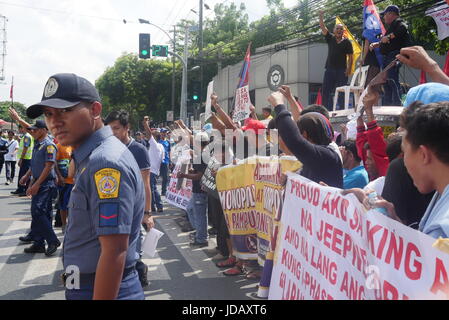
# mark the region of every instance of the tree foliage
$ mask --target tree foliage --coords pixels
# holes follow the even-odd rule
[[[5,120],[3,121],[11,122],[12,120],[9,115],[8,109],[11,107],[11,101],[1,101],[0,104],[0,119]],[[29,122],[30,122],[28,118],[26,116],[26,108],[24,104],[19,102],[14,102],[13,107],[19,114],[20,116]]]

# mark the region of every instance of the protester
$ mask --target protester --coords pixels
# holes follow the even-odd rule
[[[260,121],[265,125],[266,128],[268,125],[268,124],[273,118],[271,114],[272,111],[270,107],[264,107],[262,110],[263,118],[264,119]]]
[[[201,187],[201,179],[207,167],[207,163],[205,163],[202,155],[203,151],[209,143],[209,138],[207,134],[203,133],[199,133],[194,137],[195,145],[200,146],[200,150],[194,150],[193,165],[193,170],[190,170],[188,174],[179,171],[177,178],[180,179],[184,178],[192,180],[193,187],[192,188],[192,197],[186,209],[190,222],[196,231],[195,238],[190,244],[195,247],[204,247],[208,246],[207,233],[207,193],[204,192]]]
[[[17,159],[17,154],[19,147],[19,143],[14,139],[15,135],[15,134],[12,130],[8,131],[8,144],[7,142],[8,153],[6,153],[4,157],[5,161],[6,171],[6,183],[4,184],[8,185],[12,183],[15,176],[16,165]]]
[[[148,231],[149,230],[154,227],[154,221],[151,212],[151,197],[150,174],[150,161],[148,152],[144,146],[138,143],[129,136],[130,127],[129,122],[129,113],[123,110],[111,112],[105,119],[105,124],[111,127],[113,133],[120,141],[126,145],[131,152],[139,167],[144,185],[145,191],[145,209],[142,223]],[[139,238],[136,247],[136,267],[142,287],[145,287],[149,285],[147,277],[148,267],[141,260],[142,255],[141,250],[141,242]],[[143,236],[142,232],[140,232],[141,239]]]
[[[164,157],[165,150],[163,146],[157,142],[160,138],[160,134],[156,131],[152,131],[149,126],[150,120],[148,116],[145,116],[143,124],[145,129],[147,133],[150,137],[149,142],[150,146],[149,153],[150,162],[151,166],[150,171],[150,183],[152,195],[151,198],[151,208],[152,212],[156,212],[156,207],[158,212],[163,212],[163,207],[160,194],[157,188],[157,179],[160,173],[160,167]]]
[[[5,137],[3,132],[1,132],[0,141],[0,173],[1,173],[5,161],[4,156],[8,153],[8,149],[7,147],[8,141]]]
[[[22,135],[19,144],[19,149],[17,154],[19,170],[18,182],[17,189],[10,194],[21,196],[26,196],[26,191],[27,185],[23,186],[19,184],[20,180],[26,173],[30,167],[31,159],[34,146],[34,141],[33,137],[29,134],[24,126],[18,125],[19,131]]]
[[[389,164],[389,160],[386,153],[387,146],[384,137],[382,129],[377,124],[373,111],[373,106],[378,100],[379,94],[373,90],[370,89],[369,94],[366,95],[363,101],[368,120],[367,125],[368,130],[366,130],[363,115],[359,116],[357,122],[357,139],[356,139],[358,154],[362,160],[369,175],[370,181],[372,181],[380,177],[384,177],[387,172]]]
[[[401,49],[411,45],[411,40],[407,25],[404,22],[400,17],[400,10],[398,6],[394,5],[389,5],[381,14],[385,22],[389,26],[385,35],[381,38],[380,42],[370,44],[370,51],[378,47],[383,56],[383,69],[387,67],[391,62],[395,60]],[[401,106],[401,89],[399,79],[399,72],[401,65],[398,63],[388,71],[388,79],[384,86],[384,95],[382,101],[382,105],[387,106]]]
[[[296,126],[290,114],[286,109],[282,93],[277,92],[269,96],[268,100],[275,109],[276,117],[276,126],[282,139],[288,148],[303,165],[301,175],[309,179],[318,183],[323,182],[328,185],[339,188],[343,188],[343,173],[342,162],[336,151],[329,147],[333,137],[333,131],[328,119],[321,114],[317,113],[309,113],[301,117]]]
[[[322,92],[323,104],[330,112],[333,108],[333,101],[332,96],[334,93],[336,88],[347,84],[353,63],[353,48],[351,42],[346,38],[344,38],[344,26],[340,24],[336,24],[334,30],[334,34],[330,33],[324,23],[324,11],[319,11],[320,23],[320,27],[328,45],[328,55],[325,67],[325,72],[323,82]],[[343,106],[342,99],[339,99],[339,105]]]
[[[167,138],[167,134],[168,130],[166,129],[161,129],[160,136],[160,140],[157,142],[164,146],[164,155],[160,168],[160,175],[162,179],[161,194],[162,196],[166,196],[166,192],[168,183],[169,169],[170,161],[171,147],[170,143]]]
[[[148,150],[149,148],[149,143],[146,139],[143,133],[139,131],[135,133],[135,141],[141,144]]]
[[[344,189],[359,188],[363,189],[367,185],[369,181],[368,174],[365,169],[363,165],[361,165],[361,159],[358,155],[356,144],[355,140],[346,140],[340,148],[343,158],[343,168],[346,170],[344,174],[343,181],[344,182],[343,187]]]

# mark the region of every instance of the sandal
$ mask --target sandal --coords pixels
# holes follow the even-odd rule
[[[218,268],[231,268],[235,266],[237,262],[236,258],[234,257],[229,257],[229,258],[223,261],[215,263]]]
[[[234,267],[223,272],[224,275],[227,276],[233,276],[242,275],[244,274],[243,265],[241,262],[237,262]]]

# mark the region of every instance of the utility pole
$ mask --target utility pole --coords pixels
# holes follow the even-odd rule
[[[181,102],[180,117],[186,124],[187,118],[187,87],[188,65],[188,49],[189,33],[189,29],[190,28],[186,27],[185,32],[184,54],[183,60],[184,60],[183,76],[182,77],[182,83]]]
[[[200,107],[203,100],[203,16],[204,2],[203,0],[199,0],[199,51],[200,65],[201,69],[200,70],[200,97],[199,102],[200,100]]]
[[[172,76],[172,87],[171,98],[172,110],[174,113],[175,107],[175,65],[175,58],[173,55],[172,60],[173,65]],[[173,52],[176,52],[176,25],[174,25],[173,36]]]

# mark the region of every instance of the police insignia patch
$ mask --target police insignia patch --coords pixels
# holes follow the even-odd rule
[[[100,170],[96,172],[94,176],[97,189],[98,195],[100,199],[113,199],[119,197],[119,192],[121,173],[120,171],[115,169],[110,168],[106,168]]]
[[[55,151],[55,147],[53,145],[49,145],[48,147],[47,145],[47,153],[49,154],[53,154]]]

